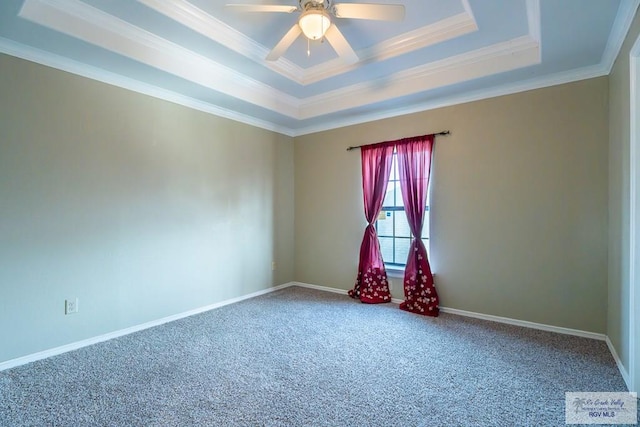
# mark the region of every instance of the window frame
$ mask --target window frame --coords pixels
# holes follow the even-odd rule
[[[385,234],[379,234],[379,217],[375,222],[375,227],[378,238],[391,238],[393,243],[392,252],[395,259],[396,253],[396,239],[407,239],[411,241],[413,238],[412,232],[408,237],[396,235],[396,218],[397,212],[405,212],[405,205],[398,206],[398,200],[403,199],[399,185],[394,185],[393,206],[387,205],[383,205],[380,212],[385,212],[389,211],[394,212],[392,231],[393,235]],[[406,260],[402,263],[397,262],[394,258],[392,262],[386,261],[383,256],[384,267],[391,272],[404,272],[406,265]],[[392,165],[390,172],[388,183],[399,183],[397,159],[397,151],[394,149]],[[428,193],[426,204],[424,222],[430,221],[430,198]],[[427,253],[430,254],[430,227],[429,230],[429,236],[421,238],[427,250]],[[423,222],[423,232],[425,230]],[[430,192],[430,187],[428,191]],[[385,198],[386,200],[386,191]]]

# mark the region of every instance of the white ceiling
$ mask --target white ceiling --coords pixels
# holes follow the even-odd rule
[[[367,0],[362,2],[405,4],[406,18],[400,23],[349,19],[333,19],[358,56],[359,62],[348,65],[338,57],[328,43],[312,42],[308,57],[306,40],[301,36],[278,62],[264,60],[269,51],[296,22],[298,13],[240,13],[224,6],[228,3],[244,3],[297,5],[297,0],[1,0],[0,5],[0,51],[26,59],[292,136],[448,105],[608,74],[639,4],[640,0]],[[339,0],[343,3],[361,3],[353,0]]]

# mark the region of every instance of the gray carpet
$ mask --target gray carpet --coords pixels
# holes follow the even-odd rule
[[[435,319],[400,311],[395,304],[367,306],[341,295],[293,287],[0,373],[0,426],[514,426],[564,426],[564,391],[626,391],[625,385],[604,342],[443,314]]]

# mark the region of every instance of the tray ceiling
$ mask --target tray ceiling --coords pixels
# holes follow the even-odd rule
[[[356,63],[347,63],[325,42],[307,42],[301,35],[277,62],[264,60],[268,53],[297,21],[298,13],[241,13],[225,6],[228,0],[5,0],[0,5],[0,48],[2,52],[250,124],[292,135],[298,135],[473,100],[608,74],[640,1],[634,0],[369,0],[365,3],[393,3],[405,5],[406,15],[402,23],[347,19],[332,20],[359,56]],[[233,1],[241,3],[297,5],[297,0]],[[359,1],[340,0],[345,4]]]

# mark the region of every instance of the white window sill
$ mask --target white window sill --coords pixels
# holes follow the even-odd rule
[[[393,266],[385,266],[386,271],[388,277],[397,278],[404,278],[404,269],[403,267]]]
[[[385,269],[387,273],[387,276],[393,278],[399,278],[403,279],[404,277],[404,272],[405,272],[403,267],[395,266],[389,266],[385,265]],[[435,282],[436,275],[433,271],[432,274]]]

